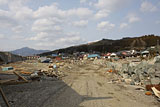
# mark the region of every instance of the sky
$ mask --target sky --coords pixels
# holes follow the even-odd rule
[[[51,50],[68,47],[69,46],[78,45],[99,40],[104,39],[120,39],[126,37],[137,37],[150,34],[160,35],[160,0],[0,0],[0,51],[8,51],[24,47],[28,47],[36,49],[47,49]]]

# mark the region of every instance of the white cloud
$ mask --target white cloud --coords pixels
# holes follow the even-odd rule
[[[130,0],[98,0],[98,1],[95,5],[97,8],[102,9],[106,9],[110,11],[112,11],[120,8],[125,6]]]
[[[102,21],[104,22],[100,22],[97,26],[98,29],[100,30],[104,30],[105,31],[113,29],[115,26],[115,24],[113,24],[108,21]]]
[[[15,0],[9,1],[3,2],[5,1],[0,0],[0,5],[4,5],[5,6],[5,10],[1,10],[1,7],[0,10],[0,28],[5,28],[8,35],[12,33],[14,33],[10,36],[10,40],[14,40],[18,39],[22,41],[25,40],[25,42],[31,43],[32,46],[38,43],[41,44],[42,47],[46,45],[51,47],[49,48],[53,48],[51,46],[62,48],[64,46],[69,46],[79,44],[84,42],[84,39],[81,38],[79,33],[68,33],[63,30],[63,27],[68,27],[67,23],[72,23],[74,26],[79,27],[84,27],[88,25],[88,20],[92,15],[93,17],[93,11],[88,8],[82,8],[84,7],[65,9],[67,10],[60,9],[58,4],[56,3],[50,4],[52,5],[47,5],[39,7],[37,10],[33,10],[37,8],[36,7],[33,9],[26,5],[28,4],[23,2],[28,0]],[[0,39],[4,38],[4,35],[0,35]],[[76,19],[80,21],[71,22]],[[85,2],[87,1],[82,1]],[[59,44],[58,46],[56,45]]]
[[[41,7],[36,11],[34,13],[34,17],[38,18],[47,17],[54,17],[63,18],[67,18],[72,16],[76,16],[80,18],[85,18],[91,16],[93,12],[87,8],[75,8],[67,10],[63,10],[59,9],[57,4],[53,3],[55,4],[53,4],[49,6],[45,6]]]
[[[158,20],[154,23],[159,24],[160,24],[160,20]]]
[[[45,19],[38,19],[33,23],[32,27],[32,31],[39,32],[51,32],[55,31],[58,32],[62,31],[62,28],[57,24],[61,23],[61,20],[60,20],[56,18],[47,18],[49,19],[43,18]]]
[[[20,19],[18,20],[22,20],[25,21],[23,20],[27,21],[25,19],[31,20],[33,16],[33,12],[32,9],[27,8],[29,7],[22,7],[24,8],[20,8],[18,12],[17,10],[15,13],[15,18]]]
[[[126,16],[127,22],[124,22],[120,24],[119,28],[122,29],[126,28],[127,27],[131,24],[137,22],[141,20],[137,15],[133,13],[130,13]]]
[[[94,6],[94,3],[93,2],[89,2],[88,5],[90,6]]]
[[[140,19],[137,15],[136,17],[136,14],[130,14],[126,17],[128,18],[128,22],[131,23],[137,22],[141,20]]]
[[[80,3],[86,3],[88,1],[86,0],[80,0]]]
[[[143,2],[142,2],[140,10],[143,12],[153,12],[157,11],[157,7],[152,4],[151,2],[145,1]]]
[[[61,32],[62,32],[62,28],[59,26],[57,25],[53,27],[54,31]]]
[[[124,8],[129,5],[126,4],[130,4],[128,3],[132,0],[97,0],[96,4],[95,2],[94,5],[98,10],[99,11],[95,14],[95,18],[98,19],[105,18],[106,17],[113,12]]]
[[[58,48],[63,48],[61,47],[65,48],[64,47],[72,46],[84,43],[85,41],[85,40],[81,38],[81,37],[77,35],[73,35],[69,36],[70,35],[66,36],[68,35],[65,36],[60,38],[55,39],[57,40],[52,41],[42,42],[44,43],[40,42],[35,45],[38,47],[45,47],[49,48],[47,47]]]
[[[0,5],[3,5],[8,3],[8,0],[0,0]]]
[[[12,31],[16,33],[21,33],[23,30],[23,26],[21,25],[17,25],[19,26],[12,27]]]
[[[33,12],[35,20],[33,23],[32,27],[32,31],[36,33],[37,35],[25,40],[34,40],[38,42],[36,45],[38,47],[52,47],[52,46],[61,48],[61,47],[65,46],[69,46],[75,44],[82,43],[83,39],[81,39],[78,33],[65,33],[67,32],[63,31],[63,27],[67,25],[67,23],[71,23],[73,26],[78,27],[83,27],[87,26],[88,22],[89,21],[84,19],[88,18],[87,19],[93,15],[93,11],[87,8],[74,8],[66,10],[63,10],[58,7],[58,4],[55,3],[49,6],[45,6],[41,7],[37,10]],[[72,22],[72,19],[81,19],[78,21]],[[43,39],[43,43],[38,41],[42,41]],[[44,34],[47,33],[49,34]],[[58,44],[60,45],[57,45]]]
[[[160,5],[160,0],[158,3],[159,7]]]
[[[12,17],[18,20],[19,21],[23,21],[26,20],[24,21],[31,20],[33,17],[33,10],[30,8],[24,5],[25,2],[29,0],[11,0],[13,1],[8,1],[7,5],[8,4],[9,11],[12,13]]]
[[[56,43],[58,43],[66,45],[74,45],[84,40],[80,39],[82,38],[78,36],[71,36],[67,37],[59,38],[57,41],[56,39]]]
[[[92,11],[87,8],[78,8],[74,9],[71,9],[67,11],[67,15],[70,16],[76,16],[80,18],[87,18],[91,16],[92,16],[93,12],[94,11]]]
[[[58,8],[58,4],[56,3],[51,4],[53,5],[47,6],[39,7],[39,9],[34,12],[34,17],[37,18],[51,17],[55,17],[62,18],[66,17],[66,11],[64,11]]]
[[[120,25],[120,29],[126,28],[128,25],[127,23],[121,23]]]
[[[1,10],[0,11],[0,27],[5,28],[11,27],[17,25],[17,23],[15,19],[14,19],[12,15],[9,11]]]
[[[49,34],[45,32],[41,32],[36,35],[36,36],[28,38],[25,40],[29,40],[40,41],[48,41],[49,40],[48,35]]]
[[[101,10],[99,10],[95,15],[95,19],[99,19],[107,17],[109,15],[110,11],[103,9]]]
[[[59,8],[57,3],[53,3],[52,5],[40,7],[39,9],[34,12],[34,16],[36,19],[32,26],[32,31],[37,32],[35,33],[44,32],[48,32],[49,34],[53,34],[49,39],[53,40],[53,36],[57,38],[56,39],[60,38],[57,36],[63,37],[61,36],[65,35],[64,30],[63,32],[63,27],[67,25],[67,23],[70,23],[76,27],[83,27],[87,26],[88,22],[88,21],[83,19],[83,18],[87,18],[91,16],[93,12],[87,8],[76,8],[65,10],[63,10]],[[78,21],[72,22],[72,19],[75,19],[73,18],[80,19],[82,20]]]
[[[46,46],[57,46],[57,44],[60,46],[66,46],[64,47],[75,45],[81,43],[83,43],[83,39],[80,38],[82,37],[76,36],[69,36],[71,37],[66,37],[60,38],[55,41],[54,42],[54,43],[49,42],[51,43],[45,43]],[[44,45],[43,43],[42,45]]]
[[[19,35],[12,35],[11,39],[17,40],[18,39],[22,41],[23,41],[25,40],[25,36]],[[9,37],[9,39],[10,39],[10,38]]]
[[[11,1],[7,0],[3,0],[7,2],[5,2],[6,5],[4,6],[8,8],[9,9],[1,10],[0,8],[0,27],[2,28],[6,28],[6,30],[11,31],[11,30],[15,32],[16,33],[20,31],[20,27],[18,27],[19,25],[24,26],[26,25],[24,24],[28,24],[28,21],[31,21],[33,15],[32,12],[33,12],[32,9],[28,8],[28,7],[23,5],[23,3],[27,1],[28,0],[21,1],[23,0],[13,0]],[[19,31],[15,31],[17,30],[19,29]],[[0,2],[1,4],[1,0]]]
[[[6,37],[2,34],[0,34],[0,39],[4,39]]]
[[[79,27],[86,27],[88,24],[88,20],[79,20],[81,21],[76,21],[72,23],[74,25],[72,26]]]
[[[55,24],[60,22],[61,21],[56,18],[43,18],[41,19],[37,19],[34,23],[34,25],[39,25],[39,26],[43,25],[47,25],[47,26],[51,25],[55,25]]]

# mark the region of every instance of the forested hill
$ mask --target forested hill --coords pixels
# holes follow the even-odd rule
[[[101,52],[115,52],[123,50],[137,49],[136,50],[144,49],[151,46],[157,46],[155,45],[160,44],[160,36],[150,35],[144,35],[146,36],[137,37],[129,38],[131,37],[123,38],[118,40],[104,39],[103,39],[99,41],[85,44],[77,46],[73,46],[66,48],[56,50],[40,54],[43,55],[49,55],[53,53],[71,53],[71,54],[75,52],[94,52],[92,51]]]

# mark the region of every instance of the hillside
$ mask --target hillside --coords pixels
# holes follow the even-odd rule
[[[9,52],[1,52],[0,50],[0,64],[13,62],[22,61],[26,59],[21,56],[16,55],[12,54]]]
[[[31,48],[26,47],[19,49],[18,49],[10,52],[17,55],[26,56],[31,56],[36,54],[40,54],[45,52],[49,52],[49,50],[36,50]]]
[[[103,39],[99,41],[91,43],[85,44],[78,46],[74,46],[62,49],[59,49],[54,51],[48,52],[41,54],[39,55],[49,55],[53,53],[71,53],[71,54],[75,52],[94,52],[92,51],[101,52],[115,52],[124,50],[137,49],[135,50],[146,49],[148,47],[157,45],[157,42],[160,43],[160,36],[150,35],[146,35],[144,36],[131,38],[127,37],[129,38],[124,38],[117,40]]]

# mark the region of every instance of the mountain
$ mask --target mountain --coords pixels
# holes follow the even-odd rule
[[[155,45],[160,44],[160,36],[156,36],[152,34],[150,35],[145,35],[140,37],[136,37],[130,38],[131,37],[123,38],[118,40],[104,39],[100,40],[100,41],[84,44],[77,46],[72,46],[67,48],[55,50],[54,51],[46,52],[39,55],[44,56],[51,55],[53,53],[67,53],[71,54],[75,52],[95,52],[93,51],[100,52],[116,52],[124,50],[131,50],[129,49],[141,50],[146,49],[148,47],[153,46],[157,46]]]
[[[31,48],[26,47],[19,49],[18,49],[10,52],[17,55],[26,56],[31,56],[36,54],[40,54],[45,52],[49,52],[49,50],[36,50]]]

